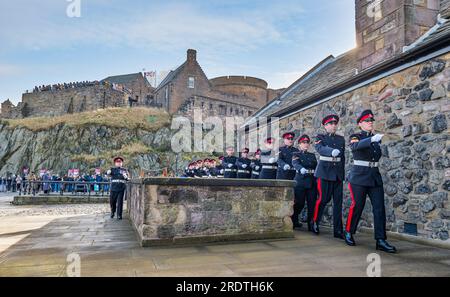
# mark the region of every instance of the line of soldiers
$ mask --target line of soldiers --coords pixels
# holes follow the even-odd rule
[[[326,133],[317,135],[314,143],[315,149],[319,156],[318,161],[314,153],[309,152],[312,141],[308,135],[302,135],[298,140],[298,148],[294,146],[295,134],[290,132],[282,135],[284,144],[276,153],[274,149],[275,138],[267,138],[262,149],[257,151],[253,159],[248,159],[249,149],[242,150],[239,157],[234,157],[234,147],[227,148],[225,157],[220,157],[220,163],[209,159],[192,163],[186,170],[186,177],[202,177],[207,176],[231,178],[273,179],[296,180],[294,206],[294,212],[292,219],[294,229],[302,227],[299,216],[306,204],[307,211],[308,230],[319,235],[319,226],[327,205],[333,198],[333,219],[334,237],[345,241],[348,246],[356,246],[353,236],[355,233],[364,208],[367,196],[371,199],[374,221],[376,249],[390,253],[395,253],[397,249],[386,241],[386,222],[383,183],[378,167],[381,156],[381,141],[384,135],[378,134],[374,135],[373,123],[375,119],[371,110],[366,110],[356,119],[361,132],[350,136],[350,149],[353,155],[354,162],[347,179],[350,192],[351,204],[346,225],[344,230],[342,217],[343,185],[345,178],[345,150],[346,142],[343,136],[336,134],[340,116],[334,115],[329,115],[322,119],[322,124]]]

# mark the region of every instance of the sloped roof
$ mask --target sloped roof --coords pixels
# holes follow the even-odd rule
[[[367,70],[360,72],[358,70],[360,65],[358,60],[359,48],[355,48],[335,58],[331,56],[327,58],[318,64],[306,74],[286,89],[280,96],[257,112],[254,116],[264,116],[269,117],[278,113],[282,113],[286,110],[296,106],[327,89],[337,88],[348,81],[355,79],[366,74]],[[441,19],[436,26],[431,29],[415,42],[404,49],[404,53],[394,57],[389,61],[385,61],[372,67],[368,70],[374,70],[381,67],[380,65],[384,63],[393,63],[397,60],[399,61],[403,58],[402,55],[411,54],[424,48],[433,48],[435,44],[446,40],[450,41],[450,20]]]
[[[175,70],[169,72],[169,73],[164,79],[158,86],[156,89],[156,91],[160,90],[162,88],[170,82],[175,79],[178,74],[182,71],[185,66],[187,62],[186,62],[181,65]]]
[[[404,52],[409,51],[417,47],[424,46],[433,42],[440,39],[447,38],[448,40],[448,36],[450,33],[450,20],[446,19],[439,19],[437,24],[433,27],[416,41],[412,44],[404,48]]]
[[[123,84],[134,81],[142,77],[142,75],[139,71],[138,73],[126,74],[124,75],[110,76],[102,80],[103,81],[108,81],[112,83]]]
[[[267,108],[260,116],[267,116],[275,113],[289,106],[299,102],[324,89],[338,84],[358,74],[358,51],[355,49],[337,57],[330,56],[323,60],[307,73],[285,90],[279,97],[278,102]]]

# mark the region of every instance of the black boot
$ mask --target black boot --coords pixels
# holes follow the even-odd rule
[[[110,217],[113,218],[114,218],[115,215],[114,212],[112,212]]]
[[[392,253],[396,253],[397,251],[395,247],[389,244],[386,240],[380,239],[379,238],[376,242],[376,250],[385,251],[383,252]]]
[[[320,233],[319,227],[317,223],[313,221],[311,223],[311,230],[314,234],[319,235]]]
[[[355,246],[356,244],[354,239],[351,233],[349,232],[344,232],[344,239],[347,245],[351,246]]]
[[[308,231],[311,232],[312,232],[312,223],[310,222],[308,222]]]
[[[335,232],[334,234],[334,238],[340,239],[344,240],[344,236],[342,232]]]
[[[122,215],[118,216],[118,220],[122,220],[122,216],[120,216]]]

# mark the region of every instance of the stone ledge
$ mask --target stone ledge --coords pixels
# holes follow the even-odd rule
[[[11,203],[14,205],[48,205],[71,204],[101,204],[109,202],[109,197],[105,196],[101,197],[97,197],[93,196],[89,197],[65,196],[15,196]]]
[[[223,235],[206,235],[200,236],[178,237],[163,239],[156,238],[154,239],[145,239],[141,241],[142,247],[167,246],[174,246],[178,245],[189,246],[202,245],[210,243],[218,244],[223,243],[238,243],[254,241],[283,239],[281,240],[291,240],[295,238],[294,232],[267,232],[265,233],[249,233],[245,234]]]
[[[155,185],[160,185],[193,186],[220,186],[253,187],[295,187],[295,181],[285,180],[270,180],[238,179],[211,179],[203,178],[199,179],[191,178],[146,178],[144,179],[137,179],[132,181],[132,184]]]

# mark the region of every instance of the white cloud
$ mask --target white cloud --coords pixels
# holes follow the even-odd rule
[[[280,27],[278,23],[286,21],[302,12],[301,8],[297,1],[284,1],[280,4],[276,1],[263,7],[252,10],[243,11],[236,15],[229,15],[223,14],[218,11],[208,11],[194,4],[176,2],[162,5],[157,3],[149,8],[124,10],[124,15],[119,15],[113,10],[108,14],[110,7],[106,2],[96,2],[97,7],[104,5],[105,15],[90,15],[89,5],[82,0],[82,10],[81,18],[69,18],[65,15],[66,1],[47,0],[30,3],[23,0],[0,3],[0,27],[9,29],[0,31],[0,39],[5,46],[3,50],[11,50],[19,48],[25,48],[34,50],[47,49],[58,49],[80,45],[98,45],[136,47],[163,50],[184,49],[188,47],[210,47],[214,49],[225,49],[229,51],[242,50],[250,50],[262,45],[289,39]]]

